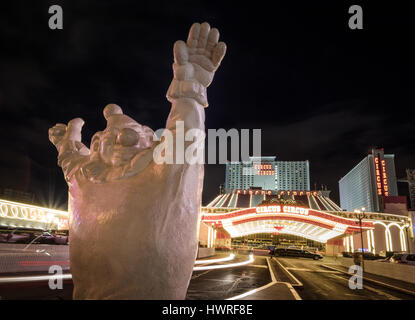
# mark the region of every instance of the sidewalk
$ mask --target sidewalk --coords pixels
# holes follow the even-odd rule
[[[379,285],[384,285],[390,288],[399,290],[400,288],[403,292],[411,294],[415,296],[415,286],[414,284],[399,280],[390,278],[383,276],[372,274],[373,273],[363,272],[363,281],[372,282]],[[327,267],[335,269],[348,274],[348,268],[340,264],[328,263],[326,264],[322,264],[322,266],[326,265]]]

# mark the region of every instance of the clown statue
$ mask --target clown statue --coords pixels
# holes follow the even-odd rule
[[[58,124],[49,130],[49,139],[58,149],[58,164],[62,169],[69,187],[70,239],[70,265],[74,286],[73,299],[184,299],[186,294],[197,252],[197,236],[204,174],[203,164],[183,162],[161,163],[154,158],[157,147],[170,142],[154,139],[154,131],[123,114],[121,107],[110,103],[104,109],[104,116],[107,122],[106,128],[93,136],[89,150],[81,141],[81,129],[84,123],[80,118],[73,119],[67,125]],[[177,41],[174,45],[173,79],[167,93],[167,99],[173,104],[165,128],[175,137],[192,129],[204,132],[205,109],[208,105],[206,91],[226,52],[226,45],[219,41],[219,31],[205,23],[194,23],[190,30],[187,42]],[[184,148],[193,142],[184,141]]]

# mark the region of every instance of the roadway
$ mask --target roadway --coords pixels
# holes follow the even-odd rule
[[[194,271],[190,282],[186,299],[189,300],[224,300],[236,296],[265,285],[272,281],[269,269],[267,264],[266,257],[260,256],[255,256],[253,263],[247,265],[223,269],[217,269],[201,271]],[[237,255],[233,262],[243,261],[248,259],[248,255]],[[229,263],[229,262],[217,264],[217,265]]]
[[[303,284],[303,287],[296,286],[295,288],[302,299],[307,300],[414,300],[415,296],[409,295],[404,293],[371,283],[366,283],[363,279],[363,289],[357,289],[353,290],[349,288],[349,282],[350,275],[335,271],[324,267],[323,264],[337,268],[338,264],[332,259],[327,257],[316,261],[305,258],[301,258],[277,257],[276,260],[297,279]],[[287,275],[278,264],[274,264],[277,268],[277,273],[285,277],[287,281]],[[295,281],[291,280],[294,285]]]
[[[415,296],[407,294],[375,284],[363,281],[363,289],[350,289],[348,285],[349,275],[324,267],[324,265],[340,268],[334,259],[326,257],[322,260],[316,261],[304,258],[285,258],[280,257],[271,259],[266,256],[254,256],[254,262],[242,266],[203,270],[193,272],[186,298],[188,300],[221,300],[228,299],[267,285],[272,281],[277,282],[287,282],[292,284],[301,299],[310,300],[414,300]],[[50,290],[47,280],[27,282],[4,282],[5,277],[20,276],[44,276],[45,272],[0,275],[0,299],[44,299],[67,300],[71,299],[73,287],[72,280],[64,280],[63,289]],[[198,264],[197,267],[216,266],[247,261],[250,257],[245,254],[237,254],[234,260],[223,262]],[[219,256],[221,257],[229,256],[228,252]],[[303,285],[298,286],[297,280]]]
[[[212,269],[208,270],[194,271],[192,275],[186,299],[189,300],[221,300],[230,298],[265,285],[271,282],[271,276],[267,264],[267,258],[257,255],[252,263],[245,265],[220,269]],[[43,277],[48,274],[44,272],[28,272],[23,273],[9,273],[0,275],[0,299],[9,300],[21,299],[69,300],[72,298],[73,285],[72,280],[63,280],[63,289],[57,289],[53,290],[49,289],[48,280],[40,280],[35,278],[39,277]],[[196,265],[198,267],[213,266],[218,266],[227,264],[244,262],[249,260],[249,256],[244,254],[239,254],[231,261],[221,262],[212,264],[208,263]],[[38,281],[26,281],[20,282],[12,281],[4,282],[11,277],[30,277]],[[227,257],[230,253],[218,255],[220,257]]]

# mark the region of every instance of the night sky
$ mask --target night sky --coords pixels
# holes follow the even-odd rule
[[[59,122],[65,123],[75,117],[82,117],[86,123],[83,130],[83,141],[88,147],[93,133],[106,127],[101,109],[110,102],[121,106],[126,114],[154,129],[163,128],[171,106],[164,96],[172,78],[173,44],[177,39],[185,40],[192,22],[208,22],[219,30],[229,49],[208,91],[209,107],[206,111],[206,128],[258,128],[262,129],[262,155],[276,155],[278,160],[310,160],[311,186],[325,184],[332,190],[332,198],[338,203],[338,180],[360,161],[373,146],[383,147],[386,153],[394,153],[398,178],[405,177],[405,168],[415,168],[414,53],[411,49],[415,40],[413,12],[402,2],[381,3],[377,1],[325,1],[290,2],[266,1],[237,2],[233,1],[75,1],[2,1],[0,5],[0,188],[9,188],[34,193],[38,204],[66,208],[67,188],[56,158],[57,152],[48,139],[48,128]],[[225,165],[205,165],[204,205],[217,194],[219,185],[225,181]],[[350,30],[348,26],[348,7],[356,3],[363,7],[363,30]],[[55,4],[63,6],[63,30],[50,30],[48,8]]]

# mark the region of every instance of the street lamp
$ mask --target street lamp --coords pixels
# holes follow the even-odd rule
[[[356,213],[356,217],[357,217],[359,221],[361,240],[361,252],[362,250],[361,257],[361,265],[363,271],[364,269],[364,255],[363,257],[364,251],[363,233],[362,226],[362,219],[366,218],[365,217],[365,212],[366,208],[364,207],[363,207],[359,210],[360,209],[355,209],[354,212]]]

